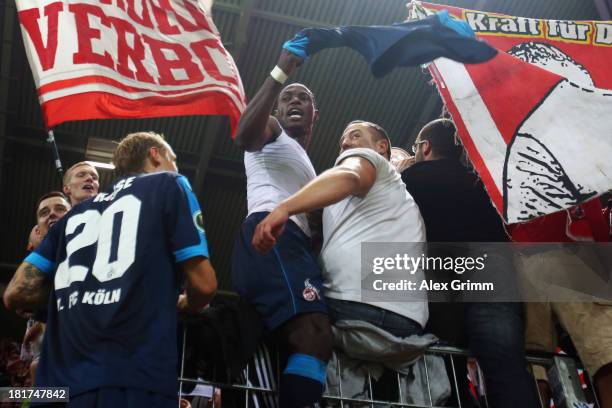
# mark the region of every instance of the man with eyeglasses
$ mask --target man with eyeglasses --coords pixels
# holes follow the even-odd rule
[[[462,148],[456,142],[456,128],[450,119],[437,119],[425,125],[418,135],[412,147],[415,163],[402,173],[402,180],[418,205],[425,224],[427,242],[510,242],[503,223],[493,206],[478,176],[461,163]],[[523,305],[519,303],[492,303],[431,303],[429,329],[443,339],[450,337],[466,337],[468,346],[484,371],[487,390],[487,398],[490,406],[497,408],[526,407],[539,407],[539,401],[535,391],[534,382],[527,370],[524,346],[524,326]],[[463,315],[455,316],[461,309]]]
[[[455,143],[455,126],[450,119],[437,119],[424,126],[412,146],[415,164],[411,166],[402,173],[402,179],[419,206],[425,223],[428,242],[507,242],[508,238],[501,219],[492,205],[478,177],[461,163],[462,148]]]

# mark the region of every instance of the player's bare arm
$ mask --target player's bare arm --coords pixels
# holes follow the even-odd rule
[[[22,262],[6,289],[3,296],[4,303],[6,308],[12,310],[30,310],[46,306],[51,288],[51,283],[47,278],[44,273],[33,265],[27,262]]]
[[[215,271],[208,259],[201,257],[196,257],[184,261],[182,265],[186,278],[185,292],[179,297],[178,307],[180,311],[189,312],[197,312],[209,304],[217,290],[217,283]]]
[[[235,141],[237,146],[243,150],[252,152],[260,150],[265,144],[279,136],[281,132],[280,126],[275,118],[271,116],[272,111],[276,100],[283,86],[269,75],[257,93],[247,106],[241,117],[239,122]],[[283,49],[276,65],[289,75],[304,61],[301,58]]]
[[[266,253],[274,246],[277,237],[282,233],[285,224],[290,216],[323,208],[338,202],[351,195],[362,197],[368,193],[376,179],[376,169],[372,163],[362,157],[348,157],[337,166],[326,171],[306,185],[299,191],[281,203],[257,226],[252,243],[259,252]]]

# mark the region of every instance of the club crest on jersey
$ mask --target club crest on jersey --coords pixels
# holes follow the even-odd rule
[[[319,291],[315,286],[311,284],[309,279],[307,279],[303,282],[305,287],[303,291],[303,297],[306,301],[310,302],[321,299],[320,298]]]
[[[205,233],[204,226],[203,216],[201,211],[199,209],[197,212],[193,214],[193,221],[195,226],[200,232]]]

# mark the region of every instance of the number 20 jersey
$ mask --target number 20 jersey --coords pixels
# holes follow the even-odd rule
[[[142,389],[171,396],[177,396],[177,329],[178,263],[194,257],[209,257],[199,205],[186,178],[176,173],[155,173],[118,179],[110,190],[76,206],[51,229],[41,245],[25,259],[46,274],[53,283],[41,361],[37,373],[36,386],[68,386],[72,396],[102,387],[121,387]]]

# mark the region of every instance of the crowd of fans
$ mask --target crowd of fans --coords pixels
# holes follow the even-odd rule
[[[502,222],[477,175],[468,168],[451,119],[443,118],[424,125],[411,148],[415,156],[399,164],[407,169],[400,173],[391,163],[391,142],[383,127],[361,119],[347,124],[339,140],[339,154],[332,168],[317,176],[305,150],[317,143],[312,129],[319,115],[314,95],[304,84],[283,84],[303,60],[283,50],[276,67],[246,108],[238,127],[236,145],[245,151],[248,213],[235,240],[231,271],[234,287],[243,301],[253,306],[286,356],[279,384],[280,407],[307,407],[320,405],[326,384],[327,366],[335,346],[333,326],[342,321],[362,321],[399,339],[423,337],[429,331],[448,341],[462,339],[483,370],[489,407],[540,407],[540,399],[551,400],[545,370],[536,370],[540,396],[526,362],[526,349],[552,352],[556,344],[554,318],[572,339],[582,363],[593,378],[601,408],[612,408],[612,304],[603,301],[527,303],[507,302],[428,303],[428,299],[406,292],[404,301],[391,300],[365,301],[362,295],[361,250],[362,242],[571,242],[578,239],[571,226],[578,222],[589,227],[580,231],[580,240],[607,242],[611,240],[610,208],[604,209],[599,199],[510,228]],[[79,355],[76,349],[53,350],[54,341],[74,341],[60,329],[65,323],[58,315],[74,305],[66,301],[48,302],[48,291],[43,299],[48,308],[28,308],[32,303],[24,302],[28,282],[48,280],[58,285],[58,272],[46,272],[45,260],[56,265],[70,258],[72,238],[83,233],[72,220],[89,211],[107,211],[130,191],[138,191],[139,212],[127,214],[127,209],[116,210],[109,231],[110,275],[117,272],[122,249],[136,244],[116,239],[113,227],[117,213],[135,217],[141,223],[160,224],[158,242],[136,250],[136,256],[156,258],[162,252],[168,256],[156,262],[166,271],[176,271],[168,259],[180,266],[188,280],[184,291],[172,305],[164,302],[160,309],[174,307],[187,314],[202,313],[217,287],[208,258],[201,213],[185,178],[168,180],[151,174],[177,171],[173,149],[157,134],[143,133],[126,137],[115,155],[119,178],[106,194],[99,194],[98,172],[89,162],[79,162],[68,169],[63,180],[63,190],[42,195],[36,206],[36,223],[29,235],[28,250],[33,252],[20,267],[4,295],[5,305],[30,320],[24,338],[22,356],[30,361],[31,383],[41,386],[58,386],[57,378],[74,378],[74,374],[58,377],[48,367],[43,374],[36,375],[41,348],[57,356],[41,355],[43,360],[65,364],[62,369],[73,370],[61,354]],[[125,303],[129,313],[116,310],[103,321],[91,315],[93,337],[103,346],[125,340],[122,324],[148,316],[143,327],[151,327],[163,320],[170,332],[177,322],[140,314],[137,305]],[[572,252],[520,255],[510,273],[533,275],[545,268],[575,274]],[[102,395],[100,389],[111,383],[93,384],[82,391],[89,400],[92,389],[101,401],[128,401],[135,396]],[[169,407],[173,402],[172,385],[161,400],[148,395],[132,406],[142,406],[142,400]],[[96,251],[81,262],[94,270],[103,247],[101,237]],[[82,290],[97,290],[89,278],[67,282]],[[146,355],[148,342],[133,348],[117,346],[121,352]],[[41,346],[47,320],[55,327],[47,348]],[[131,283],[130,290],[140,287],[152,295],[144,271],[139,281]],[[136,269],[156,269],[156,265],[132,260]],[[455,318],[462,322],[452,334],[444,330]],[[105,222],[99,223],[91,234],[104,237]],[[151,394],[164,394],[161,387],[144,388]],[[169,348],[176,347],[176,339],[163,338]],[[133,383],[115,383],[112,387],[133,388]],[[73,225],[71,232],[48,232]],[[423,271],[417,271],[415,279],[424,279]],[[129,295],[145,303],[149,298]],[[102,360],[92,367],[105,368]],[[147,362],[146,369],[158,369]]]

